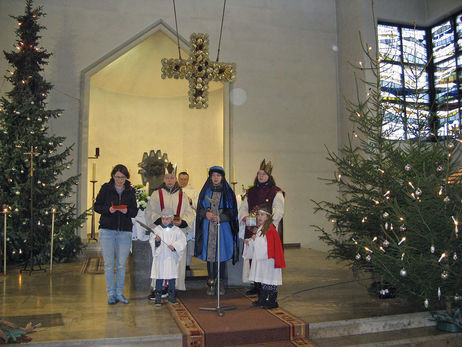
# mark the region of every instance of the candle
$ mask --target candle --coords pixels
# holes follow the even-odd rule
[[[233,165],[233,173],[232,182],[236,182],[235,168]]]
[[[96,165],[95,161],[92,165],[92,180],[95,181],[96,181]]]

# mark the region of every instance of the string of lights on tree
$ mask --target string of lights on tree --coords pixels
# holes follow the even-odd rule
[[[2,186],[1,201],[8,212],[7,249],[9,261],[24,263],[32,253],[36,265],[49,262],[51,225],[51,211],[56,208],[56,221],[54,251],[53,255],[56,262],[70,260],[80,251],[82,244],[76,231],[85,220],[85,215],[76,216],[75,205],[67,199],[73,195],[79,176],[61,177],[71,168],[72,160],[68,159],[74,146],[65,145],[65,137],[48,134],[48,121],[62,116],[62,109],[47,109],[47,98],[53,86],[42,77],[43,67],[51,56],[39,43],[39,33],[44,27],[37,22],[44,14],[41,7],[33,8],[33,0],[27,0],[24,15],[12,16],[17,22],[16,34],[17,38],[13,51],[3,53],[12,67],[5,77],[12,87],[0,101],[0,182]],[[30,206],[31,192],[33,190],[33,213]],[[26,154],[30,151],[34,153],[32,161]],[[34,169],[31,181],[32,163]]]
[[[457,175],[461,150],[458,139],[436,137],[429,125],[430,113],[415,107],[416,116],[413,124],[408,127],[409,140],[392,141],[388,140],[396,129],[389,125],[401,123],[395,118],[407,116],[396,114],[396,106],[382,98],[382,89],[389,90],[388,86],[381,78],[381,74],[386,74],[385,54],[361,41],[363,52],[367,59],[367,64],[360,60],[356,66],[359,76],[355,74],[357,91],[355,100],[347,100],[347,111],[351,126],[350,135],[339,153],[328,151],[328,159],[337,167],[333,178],[323,179],[327,184],[336,185],[339,189],[338,201],[315,201],[315,211],[324,213],[333,226],[332,231],[323,226],[314,226],[321,234],[320,238],[330,246],[329,257],[346,261],[355,273],[369,273],[378,284],[379,294],[385,298],[392,291],[400,297],[419,300],[425,308],[437,309],[443,306],[451,313],[452,307],[460,305],[462,286],[462,264],[458,258],[462,251],[462,244],[458,228],[462,206],[462,189],[461,176]],[[416,90],[410,91],[419,106],[419,84],[415,82]],[[417,65],[410,75],[417,80],[422,72]]]

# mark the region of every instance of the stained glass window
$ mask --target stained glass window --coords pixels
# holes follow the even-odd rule
[[[385,123],[383,127],[383,131],[386,137],[392,139],[403,139],[415,137],[426,129],[424,125],[429,113],[429,89],[427,72],[425,70],[427,59],[426,31],[410,28],[403,28],[398,26],[384,25],[379,25],[378,29],[379,47],[379,53],[382,61],[380,65],[381,91],[385,117]]]
[[[418,136],[428,136],[432,130],[430,124],[436,124],[438,136],[455,136],[460,137],[462,82],[462,13],[458,13],[429,28],[415,28],[407,26],[385,23],[378,26],[379,51],[381,61],[380,68],[382,105],[384,110],[385,120],[383,127],[384,135],[390,139],[408,139]]]

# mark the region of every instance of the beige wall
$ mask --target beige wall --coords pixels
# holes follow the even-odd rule
[[[206,179],[206,169],[213,165],[223,165],[223,90],[218,90],[209,94],[209,102],[212,106],[204,110],[191,110],[183,99],[187,97],[152,98],[124,95],[109,92],[93,86],[90,93],[89,139],[89,155],[94,152],[94,148],[99,147],[101,155],[97,162],[97,175],[98,185],[108,181],[112,167],[116,164],[121,163],[129,167],[132,184],[142,184],[141,177],[138,173],[140,163],[144,152],[161,149],[162,153],[167,153],[170,161],[177,164],[178,170],[182,171],[186,169],[190,174],[192,184],[199,189]],[[88,170],[89,176],[93,168],[89,164]]]
[[[275,164],[274,175],[278,184],[287,191],[285,242],[299,242],[304,246],[319,249],[326,249],[310,225],[319,224],[329,227],[323,216],[313,214],[313,205],[309,200],[334,200],[337,194],[336,187],[322,185],[318,178],[332,176],[333,168],[327,160],[325,147],[335,150],[341,142],[342,129],[348,129],[343,118],[342,97],[352,89],[352,74],[346,62],[356,60],[358,56],[357,46],[358,28],[369,38],[373,26],[370,18],[369,1],[361,0],[254,0],[234,0],[227,3],[220,58],[222,62],[237,62],[237,79],[230,88],[242,88],[248,96],[243,105],[230,105],[231,166],[235,166],[239,185],[252,183],[260,161],[264,158],[271,159]],[[42,22],[47,28],[43,33],[42,45],[54,54],[44,72],[45,78],[56,86],[50,96],[50,107],[65,109],[62,119],[51,122],[50,131],[67,137],[67,144],[79,142],[81,71],[160,19],[175,28],[171,2],[146,0],[36,0],[36,5],[43,5],[47,15]],[[215,60],[218,41],[222,3],[212,0],[190,1],[177,1],[177,6],[180,34],[186,38],[193,32],[207,32],[210,36],[210,57]],[[23,0],[0,0],[0,48],[6,50],[14,48],[16,22],[7,16],[22,14],[24,7]],[[427,6],[428,1],[379,0],[379,9],[388,13],[377,13],[377,17],[391,20],[399,5],[399,20],[412,22],[418,6]],[[82,173],[78,163],[79,154],[77,150],[73,153],[74,163],[69,174]],[[1,56],[0,67],[2,74],[8,67]],[[0,84],[0,93],[7,91],[9,86]],[[132,165],[138,161],[138,153]]]
[[[88,167],[88,177],[93,178],[93,167],[92,162],[96,162],[96,193],[100,186],[110,180],[110,173],[114,165],[121,163],[127,166],[131,176],[130,181],[134,184],[142,184],[138,165],[141,161],[144,152],[161,149],[162,153],[167,153],[170,161],[176,163],[179,171],[187,170],[190,175],[190,182],[196,189],[200,189],[206,178],[206,169],[213,165],[223,165],[223,89],[209,93],[209,102],[211,106],[205,110],[190,110],[184,96],[167,98],[152,98],[115,93],[92,86],[90,92],[90,104],[88,145],[90,157],[95,148],[99,146],[101,155],[97,161],[90,160]],[[91,194],[87,194],[87,206],[91,206]],[[91,193],[91,183],[88,182],[87,191]],[[89,232],[90,222],[87,226]]]

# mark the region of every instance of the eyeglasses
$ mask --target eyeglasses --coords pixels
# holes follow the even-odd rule
[[[126,176],[116,176],[115,174],[114,178],[117,179],[126,179]]]

